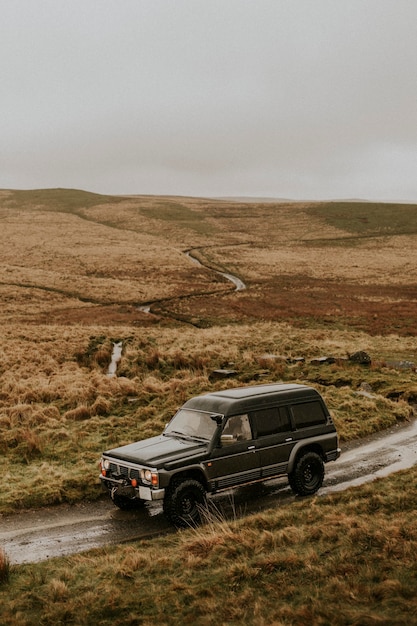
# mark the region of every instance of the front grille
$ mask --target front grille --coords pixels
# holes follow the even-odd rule
[[[138,480],[140,484],[145,484],[140,479],[140,473],[138,469],[134,468],[130,468],[123,465],[112,462],[111,461],[109,470],[112,476],[116,476],[125,479],[130,479],[130,480],[134,479]]]

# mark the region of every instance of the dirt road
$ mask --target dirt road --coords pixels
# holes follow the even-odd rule
[[[164,518],[161,503],[150,503],[142,510],[135,512],[123,512],[116,509],[109,499],[105,498],[97,502],[57,506],[36,511],[21,512],[17,515],[0,517],[0,545],[6,552],[12,564],[41,561],[49,558],[76,553],[96,547],[150,537],[175,531]],[[410,467],[417,463],[417,420],[407,426],[397,427],[352,445],[342,447],[342,455],[338,461],[327,465],[324,485],[319,494],[328,494],[386,476],[393,472]],[[212,502],[226,515],[236,515],[240,516],[274,506],[280,506],[295,500],[286,479],[280,479],[237,489],[213,497]]]

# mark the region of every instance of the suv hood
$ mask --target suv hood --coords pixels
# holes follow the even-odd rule
[[[165,464],[176,460],[190,457],[206,452],[209,442],[198,442],[191,440],[186,440],[171,436],[161,435],[140,441],[107,451],[104,454],[122,461],[158,468]]]

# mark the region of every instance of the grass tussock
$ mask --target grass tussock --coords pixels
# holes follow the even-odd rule
[[[17,624],[16,616],[26,625],[63,623],[142,624],[274,624],[293,625],[316,624],[346,626],[353,624],[411,624],[417,609],[415,594],[417,545],[415,530],[417,503],[417,472],[415,468],[378,481],[334,495],[296,501],[281,509],[272,509],[240,518],[226,519],[218,509],[208,511],[205,525],[162,537],[37,564],[15,567],[9,577],[9,584],[0,589],[0,621],[5,624]],[[408,483],[408,494],[404,496],[403,481]]]
[[[9,581],[11,568],[9,559],[4,550],[0,546],[0,587]]]

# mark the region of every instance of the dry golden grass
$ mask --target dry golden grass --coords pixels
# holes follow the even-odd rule
[[[88,624],[192,624],[209,626],[217,624],[282,624],[286,626],[316,624],[339,626],[370,624],[402,625],[414,623],[417,607],[415,594],[417,543],[415,533],[416,516],[417,472],[413,469],[373,483],[335,495],[300,500],[289,505],[229,521],[215,514],[206,526],[132,544],[91,551],[87,553],[13,568],[6,583],[0,587],[0,621],[11,626],[66,623]]]
[[[295,381],[312,383],[322,392],[332,412],[342,439],[346,441],[410,419],[412,412],[409,401],[415,402],[417,392],[414,373],[387,368],[384,364],[388,358],[411,358],[417,351],[416,338],[373,337],[357,332],[313,330],[306,331],[283,324],[270,322],[199,329],[191,327],[127,327],[28,325],[5,324],[0,329],[0,339],[4,349],[0,357],[0,450],[3,461],[4,488],[0,494],[0,512],[64,501],[98,497],[101,493],[97,480],[97,460],[105,449],[157,434],[179,406],[191,396],[214,389],[262,382]],[[344,357],[358,349],[367,350],[376,362],[369,368],[342,362],[326,366],[313,365],[310,360],[325,355]],[[123,350],[116,377],[108,377],[107,372],[114,340],[122,340]],[[237,372],[236,378],[215,380],[210,377],[213,369],[232,366]],[[364,380],[371,385],[375,393],[373,399],[356,394]],[[305,357],[305,363],[291,363],[291,357]],[[25,491],[18,487],[25,483]]]
[[[223,263],[251,282],[261,280],[270,275],[302,275],[317,279],[325,277],[329,279],[369,285],[395,285],[414,284],[417,280],[417,236],[405,236],[400,237],[376,238],[371,240],[361,239],[354,248],[328,245],[324,247],[301,244],[293,241],[282,243],[278,246],[276,242],[269,243],[267,240],[261,248],[255,244],[231,248],[215,249],[212,253],[217,258],[221,257]]]
[[[45,307],[54,306],[54,297],[58,298],[57,305],[65,298],[70,301],[76,299],[85,300],[91,303],[135,303],[193,291],[191,262],[173,246],[165,246],[152,235],[122,230],[82,219],[78,216],[37,210],[32,210],[16,215],[14,211],[3,212],[2,228],[4,245],[2,249],[3,262],[0,272],[0,278],[6,298],[8,293],[5,287],[9,286],[14,300],[20,287],[22,300],[30,288],[30,300],[42,300]],[[210,284],[210,275],[200,270],[194,270],[199,287],[205,283]],[[26,300],[25,305],[30,309],[30,305]]]

